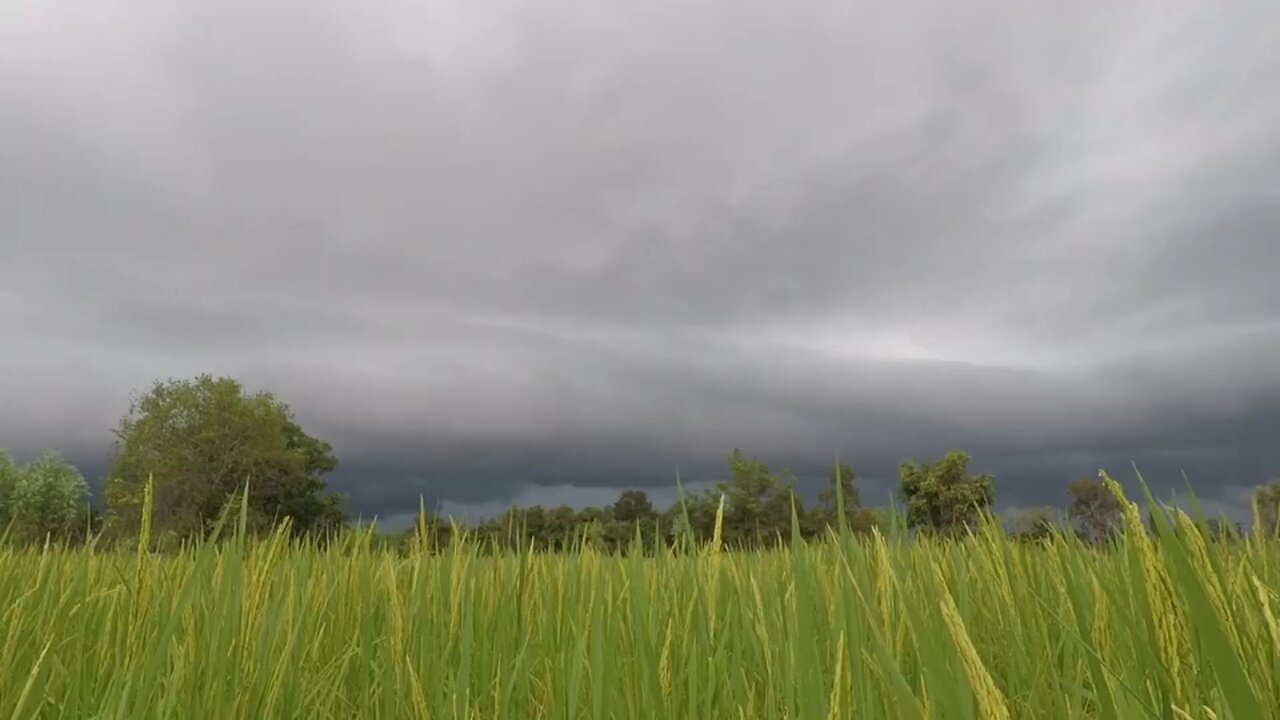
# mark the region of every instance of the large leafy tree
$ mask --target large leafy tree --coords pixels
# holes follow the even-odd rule
[[[35,461],[18,471],[14,476],[7,502],[12,523],[13,539],[22,542],[37,542],[48,538],[59,540],[71,537],[88,518],[88,486],[80,472],[60,455],[51,451],[43,454]]]
[[[608,547],[615,550],[628,547],[638,532],[641,541],[645,547],[651,546],[655,538],[657,512],[644,490],[630,489],[622,492],[617,500],[608,509],[608,521],[605,538]]]
[[[655,518],[657,514],[651,501],[643,490],[631,489],[622,492],[617,500],[611,507],[612,520],[629,525],[639,522],[647,522]]]
[[[558,550],[563,550],[571,547],[580,528],[578,512],[572,507],[567,505],[561,505],[549,509],[544,515],[545,529],[545,536],[544,541],[546,546]]]
[[[906,505],[908,524],[913,527],[920,527],[944,534],[955,533],[975,524],[981,512],[989,508],[994,498],[993,485],[994,477],[989,474],[970,476],[968,469],[970,457],[962,450],[951,450],[941,460],[920,465],[910,459],[900,465],[900,493]]]
[[[1092,543],[1099,543],[1108,539],[1116,533],[1121,526],[1123,518],[1123,508],[1119,500],[1103,483],[1100,479],[1084,477],[1071,483],[1067,491],[1072,499],[1067,512],[1079,532]]]
[[[679,498],[664,514],[663,518],[668,538],[674,544],[678,544],[682,538],[688,537],[698,541],[704,541],[713,537],[715,518],[721,497],[718,492],[707,491],[699,494],[693,494]]]
[[[204,533],[235,494],[248,486],[251,523],[260,528],[289,517],[297,533],[336,527],[346,519],[341,497],[327,493],[323,476],[338,466],[330,445],[303,432],[288,406],[268,392],[247,393],[236,380],[205,374],[193,380],[157,382],[147,394],[135,399],[116,432],[117,440],[106,492],[112,522],[129,530],[138,527],[143,491],[150,477],[154,483],[154,528],[184,538]]]
[[[795,490],[795,478],[786,471],[775,473],[761,460],[747,457],[740,449],[735,449],[728,458],[732,479],[717,484],[717,493],[723,493],[726,500],[723,534],[726,541],[751,545],[761,543],[768,544],[790,537],[792,501],[795,502],[798,513],[804,512]]]

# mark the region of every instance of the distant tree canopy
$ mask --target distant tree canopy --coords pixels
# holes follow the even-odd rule
[[[1261,532],[1270,537],[1280,537],[1280,475],[1274,480],[1268,484],[1258,488],[1254,495],[1254,502],[1258,514],[1257,519],[1261,526]]]
[[[1015,538],[1032,541],[1045,539],[1050,537],[1060,530],[1055,510],[1050,507],[1040,507],[1021,510],[1012,518],[1011,533]]]
[[[268,392],[247,393],[236,380],[205,374],[190,380],[161,381],[133,401],[120,421],[105,487],[106,518],[91,504],[86,482],[77,469],[51,451],[22,468],[0,449],[0,529],[19,542],[84,538],[97,531],[103,519],[114,537],[127,543],[138,534],[147,482],[153,483],[152,530],[162,542],[197,537],[208,531],[236,494],[247,487],[248,525],[253,532],[270,529],[286,517],[297,535],[349,526],[343,498],[327,491],[324,476],[338,467],[331,445],[304,432],[287,405]],[[682,541],[707,542],[715,536],[718,510],[724,505],[720,536],[726,547],[749,548],[789,543],[796,534],[805,541],[820,538],[843,525],[856,534],[891,525],[943,536],[961,533],[993,508],[994,476],[969,473],[970,456],[958,448],[931,463],[903,462],[899,468],[899,493],[905,505],[901,513],[865,507],[855,468],[837,462],[811,509],[805,507],[797,491],[798,480],[789,470],[774,471],[762,460],[735,448],[727,457],[727,476],[708,490],[681,498],[665,509],[656,508],[644,490],[626,489],[608,506],[578,509],[569,506],[512,508],[499,517],[465,527],[431,514],[389,542],[444,547],[460,531],[486,540],[491,547],[532,547],[563,551],[583,544],[607,551],[643,550],[686,547]],[[1098,545],[1123,530],[1123,505],[1099,479],[1085,478],[1069,484],[1066,516],[1077,537]],[[1016,538],[1034,541],[1060,534],[1064,527],[1053,508],[1033,508],[1009,517],[1007,527]],[[1280,477],[1255,491],[1256,532],[1280,539]],[[1209,520],[1205,526],[1214,539],[1239,538],[1243,529],[1228,520]]]
[[[657,540],[675,546],[685,537],[704,543],[714,537],[716,516],[723,498],[722,542],[728,547],[743,548],[769,546],[787,542],[791,538],[793,506],[802,538],[812,538],[836,521],[834,486],[823,493],[818,509],[807,512],[796,490],[796,480],[789,471],[773,471],[766,463],[735,448],[727,458],[729,477],[703,492],[683,497],[660,513],[642,490],[623,490],[617,501],[607,507],[576,510],[566,507],[548,509],[538,506],[513,509],[479,527],[479,533],[509,543],[521,538],[543,548],[559,549],[581,540],[606,550],[626,549],[638,538],[646,549],[652,547]],[[847,512],[854,532],[867,531],[881,521],[876,512],[860,506],[856,484],[856,473],[846,465],[832,471],[831,482],[838,480],[848,494]]]
[[[207,374],[191,380],[156,383],[148,393],[134,401],[116,431],[117,441],[105,493],[112,525],[133,531],[139,523],[144,489],[150,477],[154,484],[153,528],[181,537],[192,537],[207,530],[233,496],[247,486],[251,521],[256,526],[266,526],[288,517],[297,533],[336,527],[346,520],[341,497],[326,493],[323,476],[338,465],[328,444],[306,434],[295,421],[289,408],[267,391],[247,395],[239,383],[229,378],[215,378]]]
[[[657,514],[645,491],[632,489],[623,491],[618,499],[612,506],[612,519],[622,523],[630,524],[638,522],[651,521]]]
[[[79,471],[56,452],[45,452],[35,461],[24,467],[17,467],[7,453],[0,451],[0,532],[8,527],[14,540],[20,542],[40,542],[48,538],[55,542],[71,538],[87,528],[87,524],[93,519],[90,512],[88,486]]]
[[[842,500],[847,516],[851,517],[856,509],[860,507],[860,493],[857,484],[857,473],[847,464],[839,463],[831,470],[828,480],[828,486],[819,493],[816,511],[834,521],[838,514],[840,503]]]
[[[970,476],[968,470],[970,457],[962,450],[951,450],[942,460],[920,465],[909,459],[900,466],[900,493],[906,505],[906,513],[909,526],[929,530],[943,535],[956,533],[976,524],[981,513],[988,510],[993,500],[993,476],[989,474]]]
[[[728,481],[717,483],[717,493],[725,495],[726,501],[723,526],[723,539],[730,544],[744,544],[760,538],[768,543],[778,536],[785,538],[790,535],[792,502],[795,502],[798,512],[803,513],[803,508],[795,491],[796,480],[787,470],[774,474],[763,461],[748,457],[739,449],[735,449],[728,458],[731,477]]]
[[[1120,529],[1123,519],[1123,509],[1121,503],[1099,478],[1090,478],[1086,477],[1072,482],[1068,488],[1068,494],[1071,499],[1067,512],[1079,532],[1090,542],[1101,543],[1113,536]]]
[[[7,451],[0,449],[0,532],[7,528],[12,518],[11,503],[12,495],[19,471],[12,458]]]
[[[837,463],[829,473],[826,487],[818,495],[817,502],[811,513],[814,530],[819,533],[839,529],[839,499],[843,498],[845,518],[848,529],[857,534],[869,533],[873,528],[882,524],[875,510],[863,506],[856,471],[847,464]]]

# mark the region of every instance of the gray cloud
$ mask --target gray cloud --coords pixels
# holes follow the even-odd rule
[[[840,452],[888,490],[896,460],[966,446],[1019,504],[1059,497],[1062,480],[1135,459],[1164,478],[1193,467],[1207,491],[1227,499],[1280,468],[1270,438],[1280,425],[1280,382],[1272,369],[1280,341],[1280,201],[1280,58],[1268,31],[1280,18],[1272,3],[1101,8],[731,2],[640,3],[626,9],[590,3],[231,2],[163,8],[122,0],[90,12],[71,2],[23,6],[0,22],[0,319],[8,338],[0,362],[0,442],[23,452],[54,445],[98,467],[129,393],[159,378],[223,372],[280,393],[345,461],[338,483],[368,514],[410,511],[425,486],[439,500],[480,505],[556,487],[670,486],[675,467],[709,480],[734,446],[813,475]]]

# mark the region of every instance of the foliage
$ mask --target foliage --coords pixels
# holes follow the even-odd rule
[[[1104,485],[1101,480],[1087,477],[1076,480],[1069,485],[1068,492],[1071,499],[1067,512],[1077,529],[1091,542],[1097,544],[1110,539],[1123,523],[1122,506],[1115,497]]]
[[[726,498],[723,537],[729,545],[748,545],[759,542],[767,543],[780,542],[782,538],[790,535],[792,506],[803,515],[803,507],[795,491],[795,479],[789,472],[773,473],[762,460],[747,457],[741,449],[735,449],[728,458],[731,480],[717,484],[717,492]]]
[[[71,538],[88,520],[88,486],[80,472],[60,455],[51,451],[43,454],[34,462],[16,472],[7,502],[9,509],[13,539],[18,542],[39,542],[49,539],[56,541]]]
[[[644,490],[624,490],[611,508],[612,519],[618,522],[627,524],[650,521],[658,515]]]
[[[289,408],[267,391],[248,395],[236,380],[202,375],[194,380],[158,383],[144,396],[135,400],[120,423],[106,495],[113,524],[131,533],[138,527],[143,485],[152,477],[155,484],[155,524],[157,531],[185,539],[205,532],[227,500],[246,485],[249,489],[250,526],[267,528],[282,518],[289,518],[296,532],[320,531],[341,525],[345,515],[340,497],[326,493],[323,475],[334,470],[337,463],[328,444],[306,434],[295,421]]]
[[[1253,500],[1256,510],[1256,521],[1264,534],[1270,537],[1280,537],[1280,477],[1276,480],[1256,490]]]
[[[690,538],[702,541],[710,540],[714,536],[715,520],[721,496],[711,491],[682,498],[664,513],[665,527],[669,528],[666,538],[669,544],[675,546],[679,544],[682,538]]]
[[[12,516],[10,507],[13,490],[18,476],[19,470],[12,458],[7,451],[0,449],[0,535],[8,527]]]
[[[378,546],[371,532],[350,531],[325,548],[308,537],[292,541],[286,528],[271,537],[196,544],[174,554],[0,550],[0,601],[6,626],[0,675],[0,718],[300,717],[437,718],[802,718],[853,717],[946,720],[954,718],[1223,718],[1280,720],[1280,634],[1280,544],[1254,539],[1210,546],[1195,522],[1179,511],[1155,513],[1157,537],[1148,537],[1136,505],[1125,504],[1123,532],[1103,550],[1063,532],[1036,543],[1013,543],[988,514],[979,514],[973,535],[952,542],[880,533],[755,552],[723,553],[712,547],[646,557],[601,554],[589,545],[561,554],[483,552],[482,540],[468,536],[436,556],[413,544],[407,559]]]
[[[1011,524],[1011,535],[1019,540],[1030,541],[1036,541],[1048,539],[1061,530],[1055,510],[1050,507],[1025,509],[1013,516]]]
[[[628,548],[637,535],[642,547],[652,547],[657,537],[659,515],[648,496],[643,490],[631,489],[622,492],[619,497],[606,513],[607,523],[604,527],[602,536],[604,547],[611,550]]]
[[[839,512],[839,506],[843,504],[847,516],[860,506],[860,496],[857,484],[857,474],[848,464],[838,463],[830,472],[827,485],[819,494],[814,513],[826,524],[835,525]]]
[[[942,535],[952,534],[973,526],[982,512],[989,508],[993,500],[993,476],[989,474],[970,476],[968,472],[970,457],[962,450],[952,450],[941,460],[923,465],[907,459],[900,467],[900,491],[907,508],[907,521],[910,526],[923,528]]]

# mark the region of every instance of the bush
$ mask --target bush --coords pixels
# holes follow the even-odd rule
[[[80,472],[57,453],[49,451],[43,454],[39,459],[15,473],[7,504],[15,542],[41,542],[47,537],[57,541],[70,538],[83,520],[87,520],[88,500],[88,486]]]

